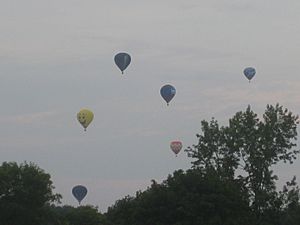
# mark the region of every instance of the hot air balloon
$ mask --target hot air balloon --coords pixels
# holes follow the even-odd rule
[[[85,186],[81,185],[76,185],[78,186],[74,186],[72,189],[72,193],[75,198],[76,198],[79,203],[80,206],[82,200],[84,199],[87,194],[87,188]]]
[[[180,141],[173,141],[170,143],[170,147],[171,149],[175,154],[177,157],[177,154],[181,151],[182,147],[182,142]]]
[[[94,117],[94,116],[93,112],[87,109],[81,109],[77,114],[77,118],[79,122],[84,128],[85,132],[86,130],[86,129],[92,121]]]
[[[246,68],[245,68],[243,72],[246,77],[249,81],[249,83],[251,79],[255,76],[256,72],[256,70],[252,67],[248,67]]]
[[[125,53],[117,53],[119,54],[115,55],[114,60],[119,69],[120,69],[122,73],[123,75],[124,70],[128,67],[131,61],[131,58],[129,54]]]
[[[176,89],[171,85],[165,85],[160,89],[160,93],[162,97],[167,103],[168,106],[169,104],[169,103],[175,95],[176,93]]]

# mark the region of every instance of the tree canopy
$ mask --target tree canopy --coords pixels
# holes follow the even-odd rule
[[[19,165],[14,162],[4,162],[0,167],[0,225],[32,225],[41,224],[46,213],[44,209],[47,204],[59,201],[62,197],[58,194],[54,194],[53,191],[54,187],[50,178],[50,175],[46,173],[41,169],[32,163],[23,163]]]
[[[229,126],[219,126],[217,120],[213,119],[210,122],[202,121],[202,134],[197,135],[199,140],[198,144],[187,149],[188,156],[195,160],[192,162],[193,168],[198,168],[206,172],[212,170],[224,179],[228,179],[232,180],[236,179],[242,182],[248,191],[251,206],[257,217],[258,221],[262,220],[263,214],[271,209],[275,210],[274,207],[280,208],[280,204],[276,190],[275,182],[278,178],[273,172],[272,167],[280,162],[287,162],[292,163],[299,151],[296,147],[298,116],[278,105],[274,106],[268,105],[261,119],[251,110],[250,106],[243,112],[238,112],[229,121]]]
[[[107,219],[116,225],[122,225],[129,224],[138,225],[143,224],[147,225],[156,224],[160,225],[167,224],[184,224],[188,225],[199,224],[226,224],[230,225],[241,224],[251,224],[248,215],[252,213],[248,205],[247,193],[235,183],[223,181],[213,174],[205,174],[201,171],[197,169],[185,171],[180,170],[171,175],[163,183],[159,184],[152,180],[152,186],[143,192],[137,192],[136,197],[125,197],[124,199],[117,201],[115,205],[109,208],[107,214]]]

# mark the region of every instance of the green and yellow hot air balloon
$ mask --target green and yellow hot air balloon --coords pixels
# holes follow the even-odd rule
[[[85,131],[86,131],[86,129],[92,121],[94,117],[94,116],[93,112],[87,109],[81,109],[77,114],[77,119],[82,126],[83,126]]]

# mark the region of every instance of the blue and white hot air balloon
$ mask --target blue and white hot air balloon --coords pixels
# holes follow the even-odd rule
[[[79,203],[80,206],[82,200],[84,199],[87,194],[87,188],[85,186],[81,185],[77,185],[73,187],[72,192],[73,196],[76,198]]]
[[[131,58],[129,54],[125,53],[119,53],[115,55],[114,60],[119,69],[120,69],[123,75],[124,71],[129,65],[131,61]]]
[[[172,100],[176,93],[176,91],[175,87],[171,86],[173,85],[166,84],[168,85],[164,85],[160,90],[160,93],[162,97],[167,103],[168,106],[170,104],[168,103]]]
[[[255,76],[256,72],[255,68],[251,67],[246,67],[248,68],[245,68],[243,72],[244,72],[244,74],[249,81],[249,83],[251,79]]]

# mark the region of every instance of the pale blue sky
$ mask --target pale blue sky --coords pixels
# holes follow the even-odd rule
[[[262,113],[266,105],[279,102],[297,114],[300,110],[299,90],[300,52],[300,2],[296,0],[192,0],[188,1],[172,0],[159,1],[65,0],[0,0],[0,102],[0,161],[32,161],[51,174],[57,192],[63,194],[63,204],[77,205],[70,188],[77,184],[87,185],[89,192],[83,203],[97,205],[103,212],[118,199],[148,186],[151,179],[162,180],[176,169],[189,167],[189,160],[182,151],[176,159],[168,147],[171,140],[181,139],[185,147],[196,143],[195,133],[200,132],[200,120],[215,117],[223,124],[237,111],[245,109],[249,103],[257,113]],[[76,119],[76,113],[83,107],[91,108],[96,116],[85,134]],[[114,55],[121,51],[129,52],[132,62],[122,77],[113,61]],[[177,93],[168,108],[159,95],[160,86],[168,83],[176,87]],[[293,166],[282,166],[277,170],[283,181],[299,173],[300,167],[298,159]],[[249,85],[242,72],[246,66],[254,66],[258,73]]]

